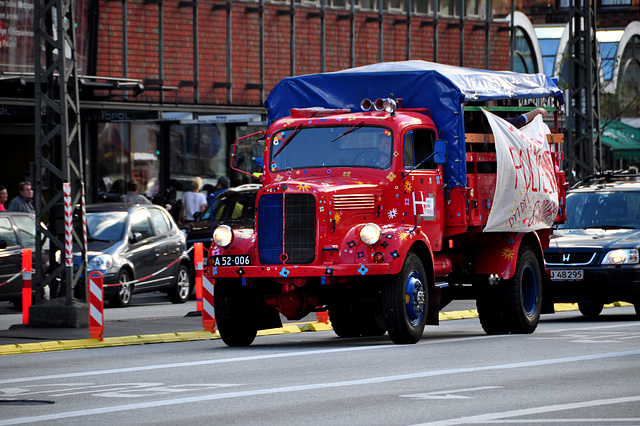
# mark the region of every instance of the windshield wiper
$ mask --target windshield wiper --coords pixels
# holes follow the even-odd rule
[[[355,124],[351,127],[338,136],[331,140],[330,142],[334,142],[340,138],[362,127],[364,121],[361,121]]]
[[[276,159],[275,158],[286,146],[301,130],[302,123],[300,123],[284,141],[280,147],[273,156],[272,158]]]

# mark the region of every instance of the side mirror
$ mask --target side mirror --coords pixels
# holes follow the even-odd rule
[[[445,140],[439,139],[435,141],[434,152],[434,162],[437,164],[444,164],[447,160],[448,150],[448,146]]]
[[[142,234],[139,232],[132,232],[129,238],[129,242],[132,243],[136,243],[142,239]]]
[[[194,220],[200,220],[204,212],[195,212],[193,215]]]

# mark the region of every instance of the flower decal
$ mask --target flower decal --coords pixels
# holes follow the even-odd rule
[[[506,259],[512,259],[514,255],[514,253],[513,248],[509,247],[505,247],[502,253],[502,257]]]

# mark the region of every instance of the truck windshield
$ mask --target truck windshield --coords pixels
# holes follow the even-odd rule
[[[271,138],[270,153],[270,170],[274,171],[290,169],[321,167],[366,167],[382,169],[386,169],[390,167],[392,156],[392,131],[385,127],[377,126],[355,125],[351,122],[344,126],[308,127],[299,127],[276,132]]]

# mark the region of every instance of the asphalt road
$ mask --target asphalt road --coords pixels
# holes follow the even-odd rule
[[[438,327],[427,327],[423,339],[416,345],[394,346],[387,337],[360,339],[338,339],[332,331],[312,332],[258,337],[250,348],[227,348],[221,340],[213,340],[2,356],[0,360],[0,424],[42,423],[53,424],[168,424],[200,422],[210,424],[276,425],[507,424],[640,424],[640,325],[632,307],[609,308],[596,320],[587,320],[576,311],[545,315],[534,335],[486,336],[477,319],[445,321]]]

